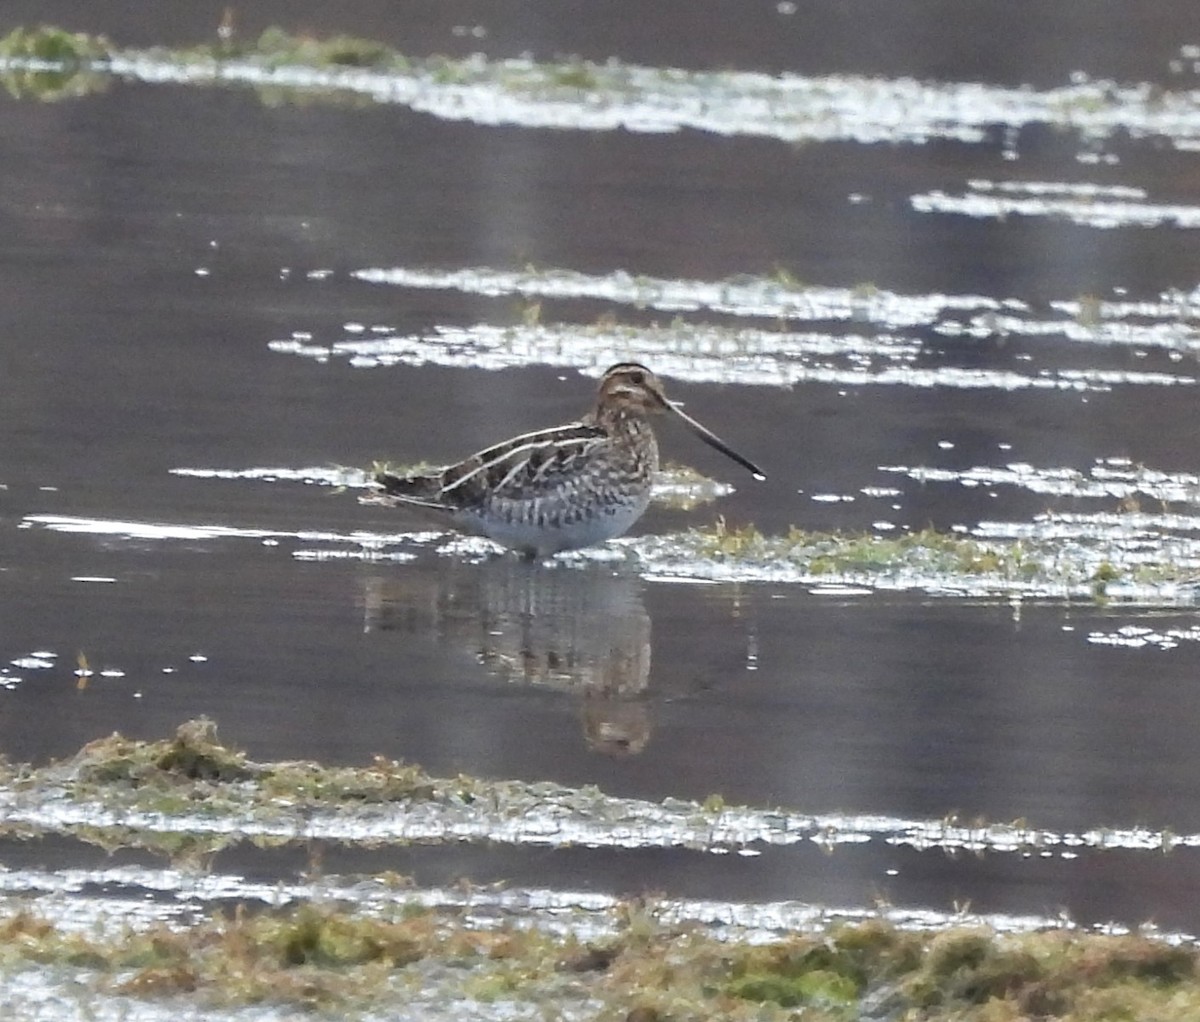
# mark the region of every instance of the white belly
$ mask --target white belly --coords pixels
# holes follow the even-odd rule
[[[599,545],[626,532],[643,514],[648,503],[648,492],[645,498],[633,502],[610,505],[576,521],[556,525],[517,520],[506,521],[496,517],[487,517],[467,512],[458,512],[453,517],[454,523],[465,531],[484,536],[504,546],[545,557],[567,550],[579,549]]]

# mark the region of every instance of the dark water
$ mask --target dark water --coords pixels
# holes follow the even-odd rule
[[[687,585],[642,579],[634,562],[544,567],[419,551],[414,561],[391,564],[293,556],[330,545],[293,537],[137,538],[53,531],[27,515],[349,535],[420,527],[323,487],[171,475],[179,467],[368,465],[374,458],[449,460],[509,434],[577,416],[589,403],[593,381],[545,363],[493,372],[434,365],[369,370],[278,355],[267,343],[304,330],[323,344],[343,338],[345,323],[386,324],[400,333],[521,318],[516,300],[374,286],[348,276],[364,266],[549,267],[710,280],[786,267],[797,279],[834,286],[1020,297],[1033,305],[1121,288],[1133,300],[1196,285],[1196,233],[1171,227],[1101,231],[1043,218],[987,220],[915,214],[909,194],[1011,172],[1001,144],[801,144],[705,134],[555,131],[448,121],[399,106],[266,105],[250,90],[113,82],[103,93],[51,104],[0,98],[0,265],[5,300],[0,304],[0,659],[54,652],[55,667],[9,669],[23,680],[0,694],[0,751],[12,759],[46,761],[111,730],[153,738],[202,713],[254,756],[360,763],[375,753],[418,761],[433,772],[555,780],[653,799],[721,794],[730,802],[935,819],[950,813],[1078,831],[1103,826],[1199,831],[1200,647],[1115,648],[1086,641],[1136,619],[1159,630],[1192,625],[1190,611],[996,603],[882,594],[835,598],[780,584]],[[661,533],[724,516],[763,528],[867,529],[880,513],[870,502],[814,503],[809,494],[902,486],[894,523],[914,528],[1032,517],[1053,499],[897,481],[882,465],[933,463],[955,469],[1004,460],[1081,467],[1117,455],[1167,471],[1192,471],[1198,422],[1191,388],[1117,387],[1105,394],[804,384],[788,389],[679,382],[671,392],[770,473],[757,488],[682,434],[664,436],[667,453],[740,487],[715,510],[650,511],[638,529]],[[371,34],[418,52],[608,56],[661,66],[932,77],[1008,84],[1061,85],[1073,70],[1171,86],[1164,70],[1188,32],[1189,5],[1090,5],[1066,31],[1057,12],[1013,20],[994,5],[889,5],[886,25],[864,26],[862,3],[782,20],[773,5],[718,5],[711,24],[686,4],[662,9],[658,28],[586,5],[508,5],[505,13],[421,3],[400,23],[389,4],[339,5],[258,4],[243,22]],[[899,903],[945,909],[966,899],[978,910],[1051,913],[1196,928],[1194,866],[1185,853],[1151,861],[1123,851],[1045,862],[1006,855],[965,860],[875,844],[826,856],[813,845],[742,860],[663,851],[524,853],[412,853],[419,880],[459,875],[698,896],[868,904],[882,889]],[[1080,169],[1077,139],[1032,127],[1020,137],[1020,177],[1140,184],[1164,201],[1187,201],[1196,155],[1118,136],[1107,147],[1120,163]],[[224,5],[194,4],[171,26],[117,4],[13,3],[0,24],[55,20],[132,44],[206,37]],[[1012,348],[923,334],[942,359],[963,366],[1009,365]],[[591,324],[603,306],[583,299],[544,303],[543,317]],[[1134,366],[1132,354],[1069,349],[1064,363]],[[122,674],[75,685],[77,654]],[[451,27],[486,21],[492,34],[468,45]],[[1155,351],[1137,369],[1168,367]]]

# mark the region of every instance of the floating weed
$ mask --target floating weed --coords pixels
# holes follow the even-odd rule
[[[96,925],[84,931],[25,908],[0,917],[0,968],[71,968],[75,979],[102,993],[168,1002],[183,997],[201,1006],[273,1004],[332,1012],[389,1012],[418,993],[439,1003],[501,1002],[538,1007],[559,1018],[564,1004],[590,1005],[587,1017],[686,1021],[796,1018],[828,1022],[875,1018],[919,1018],[927,1022],[1012,1022],[1033,1017],[1064,1017],[1076,1022],[1133,1019],[1184,1022],[1200,1016],[1199,950],[1135,935],[1117,937],[1059,930],[1000,935],[989,929],[959,927],[932,934],[903,929],[880,919],[833,925],[764,942],[743,942],[676,916],[669,904],[649,897],[612,904],[606,935],[580,939],[567,909],[550,918],[496,921],[450,904],[428,908],[403,878],[384,873],[374,879],[396,898],[363,906],[350,896],[317,900],[316,887],[288,895],[288,905],[251,912],[239,908],[173,926]],[[171,740],[139,743],[117,736],[92,743],[67,764],[17,771],[19,776],[107,802],[138,799],[157,805],[177,804],[194,818],[197,804],[219,800],[218,789],[264,806],[323,806],[384,802],[413,807],[428,799],[510,817],[523,798],[548,799],[565,794],[558,786],[430,778],[414,766],[380,758],[360,770],[305,763],[258,764],[219,744],[210,720],[185,723]],[[138,828],[110,828],[103,837],[113,846],[148,844]],[[746,812],[715,796],[689,811],[731,816]],[[202,840],[175,850],[202,859]],[[595,920],[581,920],[586,932],[595,934]],[[599,797],[597,792],[579,791],[576,799]]]
[[[1023,990],[1041,981],[1045,973],[1039,958],[1024,948],[1013,948],[996,941],[989,932],[981,930],[952,932],[936,936],[929,947],[921,968],[906,983],[906,995],[911,1002],[921,1007],[933,1007],[956,1001],[983,1005],[991,1000],[1015,997]]]
[[[252,54],[264,60],[270,66],[297,65],[312,67],[387,68],[407,65],[397,53],[382,43],[341,34],[324,40],[289,33],[278,27],[269,27],[261,34],[255,47],[243,52],[243,56]]]
[[[43,25],[32,28],[17,27],[0,39],[0,58],[7,60],[25,59],[59,64],[66,68],[74,68],[87,62],[106,58],[111,53],[111,46],[103,36],[73,33],[54,26]]]
[[[726,559],[767,560],[790,564],[816,575],[888,572],[903,569],[967,575],[997,575],[1007,578],[1035,578],[1045,569],[1030,556],[1025,542],[998,543],[927,529],[892,537],[868,533],[816,532],[793,527],[782,537],[766,537],[751,525],[733,529],[720,517],[711,529],[693,530],[688,537],[702,556]]]
[[[660,803],[614,797],[593,787],[573,788],[548,782],[431,777],[417,765],[380,757],[365,766],[327,767],[311,762],[252,763],[242,752],[219,746],[210,720],[185,723],[172,741],[136,742],[117,735],[91,744],[71,760],[42,767],[0,767],[0,831],[8,840],[27,840],[58,833],[110,850],[133,847],[163,854],[177,864],[203,864],[215,852],[242,841],[268,848],[312,841],[405,845],[413,843],[499,842],[519,846],[685,846],[708,849],[738,848],[757,841],[783,845],[811,839],[831,848],[843,842],[882,839],[912,847],[1004,852],[1084,846],[1100,849],[1159,847],[1164,851],[1193,846],[1199,837],[1138,829],[1060,833],[1032,828],[1022,821],[1006,825],[956,820],[880,820],[835,814],[816,816],[797,810],[729,805],[717,794],[700,803],[669,799]],[[612,819],[623,821],[614,833]]]
[[[539,300],[522,300],[518,309],[520,321],[527,327],[535,327],[540,324],[542,316],[542,302]]]
[[[238,842],[239,835],[175,829],[157,829],[116,825],[102,826],[85,824],[72,829],[73,837],[102,849],[110,854],[127,849],[142,849],[163,857],[170,861],[175,868],[206,869],[216,853]],[[191,818],[196,817],[195,806],[189,806],[188,813]]]
[[[602,82],[595,66],[588,62],[580,60],[576,60],[555,67],[548,81],[559,87],[590,91],[598,88]]]
[[[881,290],[878,285],[873,282],[867,281],[856,284],[851,292],[853,298],[859,300],[865,300],[877,298],[881,294]]]
[[[727,993],[739,999],[761,1002],[772,1002],[786,1008],[808,1006],[829,1010],[843,1008],[847,1010],[846,1018],[854,1017],[847,1012],[858,1002],[867,977],[840,957],[833,942],[798,940],[754,949],[736,958],[724,987]],[[835,1017],[843,1017],[839,1011]]]
[[[117,734],[88,744],[63,769],[47,768],[49,776],[61,775],[64,791],[74,800],[94,800],[103,805],[132,806],[165,816],[179,815],[200,816],[226,813],[249,800],[268,813],[275,807],[355,805],[429,799],[437,793],[433,782],[419,767],[378,756],[368,767],[324,767],[316,763],[300,761],[263,765],[251,763],[245,753],[219,744],[214,723],[205,717],[182,724],[172,740],[141,743]],[[246,788],[246,782],[254,782],[252,791]]]
[[[1092,294],[1084,294],[1079,296],[1077,303],[1076,321],[1083,327],[1092,328],[1099,326],[1103,318],[1103,303],[1099,296]]]
[[[259,87],[272,75],[279,80],[262,91],[264,99],[293,100],[302,93],[339,103],[353,90],[376,101],[410,103],[436,116],[543,127],[548,123],[603,130],[670,131],[686,128],[777,139],[793,144],[839,140],[923,143],[935,138],[980,145],[996,123],[1013,127],[1037,123],[1080,134],[1089,148],[1124,130],[1140,138],[1162,136],[1167,143],[1188,149],[1200,134],[1187,91],[1157,90],[1140,83],[1123,86],[1086,78],[1052,89],[985,87],[973,82],[933,82],[847,75],[806,76],[725,70],[698,71],[572,59],[540,62],[527,57],[491,60],[476,53],[461,59],[431,56],[407,58],[378,42],[342,36],[323,41],[273,28],[252,42],[238,34],[229,15],[204,44],[187,48],[113,51],[110,56],[112,72],[158,82],[173,80],[202,84],[244,83]]]
[[[306,804],[317,805],[335,803],[383,803],[407,800],[424,800],[434,797],[437,788],[420,767],[376,756],[372,764],[365,768],[330,768],[307,762],[277,764],[262,776],[262,791],[268,798],[281,798]]]
[[[244,753],[230,750],[217,742],[215,723],[204,717],[182,724],[173,739],[157,742],[138,742],[116,734],[86,745],[72,762],[71,781],[80,792],[92,786],[120,782],[134,788],[149,786],[167,787],[189,782],[227,783],[245,780],[261,775],[261,771],[249,765]]]
[[[271,71],[286,68],[321,70],[363,69],[380,73],[417,74],[438,85],[464,85],[481,77],[480,61],[473,58],[458,60],[440,55],[414,59],[379,41],[342,34],[323,39],[270,26],[252,41],[235,33],[232,24],[223,23],[213,40],[182,48],[155,47],[144,51],[116,50],[104,36],[74,33],[52,26],[15,29],[0,40],[0,60],[58,65],[51,70],[36,69],[36,79],[23,72],[9,83],[15,94],[49,98],[50,88],[34,89],[31,83],[56,76],[60,85],[92,62],[119,58],[132,63],[145,58],[167,65],[192,68],[237,61]],[[589,91],[612,85],[613,74],[606,74],[603,66],[576,58],[526,69],[518,64],[493,70],[505,91],[535,95],[554,90]],[[292,85],[264,86],[259,91],[268,106],[301,99],[303,93],[315,91]],[[336,87],[316,90],[323,99],[347,97],[345,91]]]
[[[1194,595],[1189,587],[1200,575],[1194,557],[1181,557],[1179,548],[1148,533],[1132,541],[1119,529],[1074,532],[1064,537],[1055,520],[1028,526],[985,523],[969,534],[965,529],[942,532],[929,528],[910,532],[862,533],[812,531],[793,527],[784,535],[766,536],[752,525],[733,527],[720,518],[713,526],[670,537],[646,537],[633,542],[648,568],[696,577],[734,578],[808,582],[832,581],[883,588],[957,592],[981,596],[1003,594],[1104,600],[1116,594],[1127,599],[1191,602]]]
[[[108,76],[92,66],[95,62],[107,59],[112,49],[104,37],[69,32],[56,27],[43,25],[35,28],[15,28],[0,39],[0,60],[7,65],[0,76],[6,90],[15,98],[34,98],[48,101],[77,97],[107,88]]]
[[[725,991],[742,998],[818,1009],[822,1019],[861,1019],[864,1003],[871,1005],[870,1017],[976,1020],[980,1022],[1015,1022],[1032,1017],[1069,1017],[1074,1020],[1157,1018],[1185,1019],[1197,1003],[1196,949],[1176,947],[1139,937],[1084,936],[1060,933],[1038,933],[1015,938],[999,937],[987,930],[953,930],[931,937],[901,932],[877,922],[837,928],[825,937],[804,938],[740,951],[733,957]]]
[[[1195,949],[1176,947],[1138,937],[1092,937],[1081,939],[1063,934],[1037,934],[1018,940],[1001,939],[987,931],[951,931],[933,938],[918,968],[901,982],[902,998],[913,1006],[944,1011],[951,1005],[975,1006],[966,1018],[1007,1020],[1068,1015],[1073,1019],[1148,1018],[1184,1018],[1197,1004]]]
[[[257,931],[250,936],[271,953],[280,967],[314,966],[328,968],[350,966],[382,961],[393,967],[417,961],[425,953],[423,946],[430,937],[425,916],[392,923],[356,920],[347,914],[311,905],[304,905],[294,912],[259,920]]]
[[[551,1011],[568,1003],[600,1003],[601,1018],[694,1020],[795,1018],[840,1022],[863,1018],[920,1018],[926,1022],[1009,1022],[1032,1017],[1066,1017],[1076,1022],[1151,1018],[1165,1022],[1189,1020],[1200,1003],[1196,949],[1171,946],[1142,937],[1047,933],[1000,937],[983,930],[955,929],[932,936],[904,931],[874,920],[758,945],[719,940],[703,932],[651,926],[590,943],[525,926],[477,930],[453,913],[426,910],[385,918],[327,905],[306,904],[282,910],[220,913],[183,929],[116,930],[112,935],[74,933],[25,910],[0,921],[0,961],[65,967],[95,975],[98,988],[146,1000],[189,997],[202,1005],[278,1004],[330,1010],[388,1011],[411,997],[414,983],[440,1003],[509,1001]],[[429,990],[434,967],[440,977],[436,991]],[[636,918],[644,909],[635,903],[628,912]]]
[[[775,1003],[783,1007],[811,1006],[830,1009],[840,1005],[846,1009],[844,1017],[850,1019],[857,1017],[851,1010],[858,999],[858,992],[853,983],[841,976],[824,970],[817,969],[794,976],[784,976],[772,973],[750,973],[729,984],[727,990],[732,996],[746,1000]]]
[[[782,288],[799,292],[805,291],[806,283],[798,277],[793,270],[781,264],[776,264],[771,273],[769,279]]]
[[[763,554],[766,549],[766,540],[753,524],[741,527],[730,527],[723,516],[719,516],[711,530],[695,530],[690,534],[697,542],[702,556],[718,558],[754,558]]]

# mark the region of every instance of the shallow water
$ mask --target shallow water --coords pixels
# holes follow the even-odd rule
[[[1200,639],[1190,592],[1149,587],[1106,605],[1084,597],[1026,599],[925,578],[892,586],[685,564],[638,538],[603,556],[530,566],[446,536],[327,484],[335,467],[457,458],[496,438],[580,415],[607,363],[634,356],[655,366],[687,409],[768,470],[761,486],[667,423],[660,438],[666,454],[736,488],[716,503],[651,509],[634,537],[713,523],[895,533],[927,527],[1043,543],[1067,560],[1102,555],[1125,569],[1148,559],[1196,568],[1196,211],[1189,188],[1200,134],[1186,4],[1126,31],[1058,32],[1063,51],[1025,47],[981,8],[960,18],[974,42],[968,67],[955,29],[939,20],[909,52],[824,24],[845,45],[836,61],[780,9],[728,17],[730,32],[631,33],[625,22],[582,28],[473,11],[488,32],[467,42],[439,7],[400,27],[359,3],[336,29],[398,39],[416,55],[484,51],[468,94],[413,79],[354,78],[354,102],[332,103],[304,72],[255,91],[242,71],[221,83],[141,58],[99,92],[54,103],[0,98],[9,143],[0,159],[0,192],[8,197],[0,384],[6,439],[0,486],[0,752],[39,763],[113,730],[154,738],[203,713],[255,757],[362,763],[377,754],[417,761],[433,772],[556,781],[649,801],[710,796],[817,817],[854,840],[818,835],[737,855],[646,845],[530,851],[526,844],[417,848],[399,863],[352,846],[328,853],[335,872],[411,871],[420,885],[503,880],[532,888],[870,909],[882,895],[900,909],[948,914],[967,901],[978,912],[1199,930],[1193,844],[1160,854],[1163,835],[1199,833]],[[621,60],[621,90],[594,96],[526,81],[516,96],[497,79],[542,73],[561,51]],[[1002,840],[936,830],[949,817],[1101,838],[1007,851]],[[141,46],[149,24],[92,4],[87,25],[50,3],[40,15]],[[218,857],[218,871],[289,880],[305,863],[237,847]],[[46,846],[12,844],[3,853],[10,870],[41,867]],[[61,838],[53,870],[94,863],[88,849]],[[918,11],[898,6],[892,35],[914,33]],[[793,60],[775,32],[815,48]]]

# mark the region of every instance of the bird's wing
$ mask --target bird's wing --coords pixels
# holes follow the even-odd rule
[[[521,435],[486,449],[459,464],[443,470],[441,474],[441,489],[438,499],[444,506],[458,508],[476,505],[485,500],[497,497],[513,499],[530,498],[561,486],[598,447],[607,441],[607,435],[596,426],[581,422]]]

